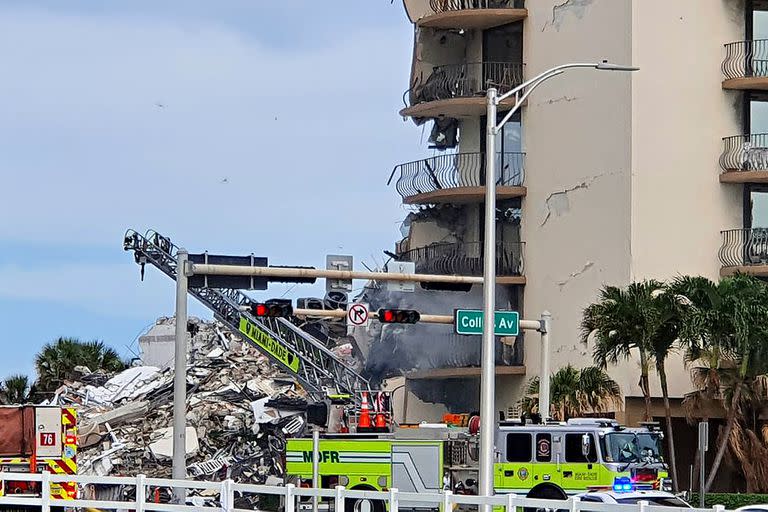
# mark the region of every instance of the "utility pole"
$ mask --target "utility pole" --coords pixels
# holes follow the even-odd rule
[[[173,429],[173,443],[172,476],[173,480],[186,480],[186,406],[187,342],[187,324],[188,320],[187,309],[188,278],[186,270],[188,258],[188,252],[180,247],[177,254],[176,299],[175,328],[174,376]],[[177,504],[184,505],[186,500],[186,488],[174,488],[174,499]]]

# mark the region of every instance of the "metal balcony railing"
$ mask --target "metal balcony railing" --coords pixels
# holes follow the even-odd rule
[[[718,254],[721,264],[726,267],[761,265],[768,265],[768,228],[753,228],[749,229],[737,229],[725,230],[721,232],[722,238],[722,244]]]
[[[726,55],[721,67],[724,75],[727,79],[754,77],[768,77],[768,40],[753,40],[733,42],[725,45]]]
[[[400,261],[414,262],[417,273],[434,274],[450,274],[474,276],[483,276],[483,242],[456,242],[454,243],[436,243],[428,246],[412,249],[399,255]],[[523,242],[498,242],[496,252],[496,262],[497,276],[518,276],[523,274],[523,259],[522,254]]]
[[[502,94],[521,84],[523,80],[523,64],[507,62],[477,62],[433,67],[432,73],[424,80],[418,79],[410,90],[406,91],[405,97],[411,92],[412,104],[456,98],[465,98],[485,95],[486,90],[491,87],[496,87]]]
[[[399,170],[399,177],[395,185],[398,192],[403,198],[414,195],[448,189],[463,187],[476,187],[485,186],[485,154],[480,152],[446,154],[398,165],[394,168],[387,184],[391,183],[395,175]],[[497,186],[522,186],[524,178],[524,153],[516,152],[497,153]]]
[[[723,138],[724,148],[720,158],[720,165],[724,171],[768,171],[768,133],[760,133],[756,134],[744,135],[727,137]]]
[[[436,13],[473,9],[515,8],[520,9],[524,8],[524,0],[430,0],[429,4],[432,10]]]

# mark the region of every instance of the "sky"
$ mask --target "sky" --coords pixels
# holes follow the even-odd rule
[[[132,256],[121,249],[124,231],[155,229],[192,252],[268,256],[270,264],[325,266],[325,254],[352,254],[357,268],[380,265],[399,237],[399,224],[406,213],[394,188],[385,184],[394,165],[424,156],[423,130],[397,116],[408,81],[413,35],[400,1],[379,0],[112,0],[106,3],[93,0],[0,0],[0,198],[0,345],[0,377],[15,373],[33,374],[34,354],[46,343],[62,336],[102,340],[130,358],[138,351],[137,337],[160,317],[174,314],[174,282],[149,267],[142,283]],[[311,286],[271,286],[268,292],[254,292],[254,298],[323,296],[324,283]],[[191,298],[190,314],[210,319],[210,314]]]

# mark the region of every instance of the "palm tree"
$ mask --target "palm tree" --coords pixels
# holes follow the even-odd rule
[[[59,338],[53,342],[46,344],[40,352],[35,356],[35,364],[38,377],[37,385],[40,391],[49,393],[55,390],[67,380],[75,379],[74,367],[79,366],[85,366],[92,371],[116,372],[126,368],[125,364],[114,349],[106,347],[104,343],[99,341],[83,342],[75,338]]]
[[[23,404],[28,402],[30,398],[30,389],[29,380],[26,375],[13,375],[4,379],[0,388],[0,398],[3,404],[11,405],[16,404]]]
[[[678,278],[672,286],[689,301],[690,305],[683,315],[680,336],[688,344],[689,360],[697,360],[707,354],[727,359],[727,363],[720,362],[717,367],[718,372],[706,380],[711,395],[716,381],[726,409],[726,424],[706,483],[703,487],[705,493],[710,489],[731,440],[731,434],[737,421],[743,420],[747,408],[763,402],[766,397],[765,382],[768,371],[768,286],[751,276],[737,275],[722,279],[718,284],[703,278]]]
[[[622,395],[618,384],[609,377],[602,369],[592,366],[579,370],[568,364],[553,374],[550,379],[551,406],[556,412],[553,416],[561,420],[585,415],[587,413],[603,412],[611,409],[620,408],[622,401]],[[538,411],[539,377],[532,377],[528,383],[523,401],[523,408],[527,414],[531,414]]]
[[[653,349],[652,340],[658,330],[659,318],[658,308],[654,307],[659,291],[663,290],[663,283],[652,280],[631,284],[625,289],[612,286],[604,287],[600,292],[599,301],[590,305],[584,310],[581,325],[581,341],[587,345],[590,338],[594,339],[593,357],[598,366],[605,369],[608,364],[617,364],[622,360],[632,359],[632,352],[636,350],[640,361],[641,376],[639,384],[645,400],[645,420],[651,420],[651,408],[649,375]]]
[[[595,342],[593,353],[595,361],[601,368],[606,368],[608,364],[616,364],[621,360],[630,359],[634,350],[638,351],[641,371],[640,386],[644,396],[646,421],[651,419],[651,399],[649,377],[652,362],[659,376],[665,412],[670,465],[674,489],[678,490],[676,462],[667,377],[665,363],[670,354],[676,349],[679,328],[680,306],[677,296],[669,292],[663,283],[653,280],[628,284],[626,289],[615,287],[606,287],[601,291],[600,300],[585,309],[581,326],[582,342],[587,343],[591,336]]]

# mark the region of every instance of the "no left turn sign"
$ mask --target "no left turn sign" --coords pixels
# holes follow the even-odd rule
[[[348,323],[354,326],[360,326],[367,325],[369,320],[369,313],[368,304],[356,303],[349,306],[347,315]]]

